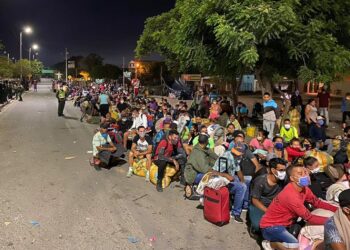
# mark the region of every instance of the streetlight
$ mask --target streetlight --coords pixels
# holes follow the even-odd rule
[[[32,32],[32,28],[28,26],[27,26],[23,28],[20,33],[20,60],[22,60],[22,41],[23,31],[26,34],[31,34]],[[21,80],[22,78],[22,63],[21,65]]]
[[[31,61],[31,54],[32,48],[34,50],[38,50],[39,48],[40,47],[36,44],[33,44],[32,47],[29,48],[29,61]]]

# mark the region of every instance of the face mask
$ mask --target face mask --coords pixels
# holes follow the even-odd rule
[[[146,134],[145,132],[139,132],[139,136],[142,138],[144,138]]]
[[[312,174],[315,174],[320,172],[320,167],[316,168],[312,170],[311,171]]]
[[[309,150],[310,149],[310,145],[309,144],[305,144],[304,146],[306,150]]]
[[[347,171],[350,176],[350,168],[348,168]]]
[[[107,133],[101,133],[102,137],[106,139],[107,139],[108,135]]]
[[[125,102],[122,100],[119,102],[122,104]]]
[[[122,118],[122,121],[125,121],[123,122],[127,121],[127,118]]]
[[[277,171],[277,175],[274,174],[275,177],[279,180],[284,180],[286,176],[286,172],[284,171]]]
[[[284,146],[283,143],[276,143],[275,146],[276,149],[279,150],[283,150]]]
[[[178,141],[179,140],[173,139],[171,141],[173,145],[177,145]]]
[[[325,125],[324,124],[324,120],[318,120],[317,123],[321,126]]]
[[[287,128],[287,130],[291,128],[291,125],[290,124],[285,124],[284,126],[286,130]]]
[[[305,177],[300,177],[298,181],[298,185],[301,187],[306,187],[310,185],[310,181],[309,176],[303,176]]]
[[[263,137],[259,136],[257,136],[257,140],[260,141],[262,141]]]

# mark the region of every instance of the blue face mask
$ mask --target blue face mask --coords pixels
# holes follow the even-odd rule
[[[310,180],[309,176],[303,176],[305,177],[300,177],[298,183],[299,186],[302,187],[306,187],[310,185]]]
[[[318,120],[317,123],[321,126],[325,125],[324,124],[324,120]]]
[[[275,146],[276,149],[279,150],[283,150],[284,146],[283,143],[276,143]]]
[[[102,137],[106,139],[107,139],[108,135],[107,133],[101,133]]]

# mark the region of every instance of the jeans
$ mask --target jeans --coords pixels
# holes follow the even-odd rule
[[[266,213],[264,212],[253,205],[250,205],[249,208],[249,219],[251,223],[251,226],[255,232],[258,232],[260,229],[260,223],[262,216]]]
[[[63,99],[59,99],[58,104],[58,116],[62,116],[63,115],[63,111],[65,106],[65,100]]]
[[[198,185],[202,179],[205,174],[201,173],[198,173],[195,179],[193,184]]]
[[[329,123],[329,115],[328,108],[320,107],[319,109],[320,115],[325,117],[326,121],[326,124],[328,127]]]
[[[297,239],[290,233],[288,231],[285,226],[271,226],[273,227],[269,227],[261,229],[262,233],[264,239],[269,241],[272,242],[280,242],[287,248],[297,248],[299,247],[299,243]]]
[[[238,177],[236,176],[235,175],[234,179],[228,186],[230,193],[234,195],[233,207],[231,211],[231,215],[232,214],[235,216],[241,216],[244,200],[246,197],[247,190],[247,186],[245,183],[241,183]]]
[[[243,208],[248,209],[250,204],[250,185],[252,180],[252,176],[244,176],[245,183],[247,187],[247,190],[244,197]]]
[[[274,135],[274,130],[276,121],[263,120],[263,129],[269,132],[268,138],[271,139],[273,139]]]

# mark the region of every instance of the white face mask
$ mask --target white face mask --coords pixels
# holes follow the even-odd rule
[[[264,138],[260,136],[257,136],[257,140],[260,141]]]
[[[277,179],[280,180],[284,180],[286,176],[286,171],[277,171],[277,175],[274,174]]]
[[[348,168],[347,171],[350,176],[350,168]]]
[[[320,172],[320,167],[318,167],[312,170],[311,171],[312,174],[315,174]]]
[[[291,125],[290,124],[286,124],[283,126],[287,129],[290,129],[291,127]]]

